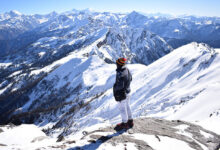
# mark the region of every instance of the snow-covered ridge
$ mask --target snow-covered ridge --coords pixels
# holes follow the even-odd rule
[[[218,90],[220,81],[218,77],[219,71],[219,53],[213,49],[204,44],[192,43],[175,50],[148,66],[135,64],[127,65],[133,76],[133,80],[131,86],[131,105],[134,117],[147,116],[167,118],[183,119],[193,121],[213,120],[215,124],[219,124],[219,119],[214,120],[208,116],[220,108],[218,101],[218,92],[213,92]],[[88,58],[80,58],[77,54],[75,59],[73,55],[71,60],[58,68],[51,73],[45,78],[34,88],[29,96],[31,100],[17,111],[16,114],[27,111],[33,113],[33,117],[39,112],[43,111],[44,114],[34,121],[39,125],[47,125],[44,127],[53,127],[48,131],[56,131],[57,135],[62,132],[58,128],[69,126],[62,134],[68,134],[67,129],[71,132],[76,132],[82,130],[87,127],[101,123],[114,124],[120,121],[119,111],[117,113],[117,104],[114,100],[112,93],[112,89],[115,79],[115,65],[107,64],[97,56],[91,56]],[[207,101],[207,97],[212,97],[212,101]],[[199,105],[201,105],[200,109],[194,109]],[[218,129],[213,129],[220,133]],[[47,124],[48,121],[53,123]],[[193,108],[193,114],[191,111]],[[51,110],[53,110],[51,115]]]

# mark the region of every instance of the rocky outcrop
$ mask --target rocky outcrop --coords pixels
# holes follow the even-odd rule
[[[119,27],[115,28],[110,28],[103,41],[100,41],[97,45],[98,50],[98,54],[100,58],[106,58],[114,62],[115,62],[118,57],[125,57],[132,63],[139,63],[143,64],[148,65],[160,58],[169,53],[173,50],[171,46],[170,46],[160,37],[144,28]]]
[[[134,120],[134,127],[126,131],[117,132],[111,127],[101,128],[97,130],[89,132],[84,132],[85,135],[80,140],[85,140],[86,144],[82,146],[77,146],[68,150],[83,149],[97,148],[102,144],[106,143],[116,147],[120,144],[124,144],[124,149],[126,149],[127,143],[133,143],[137,149],[142,150],[140,149],[151,150],[157,149],[155,146],[155,140],[158,147],[160,144],[165,142],[165,145],[167,145],[166,141],[168,137],[172,140],[176,140],[184,142],[189,148],[197,150],[202,150],[206,149],[211,150],[218,150],[220,147],[220,136],[213,132],[207,130],[197,125],[183,121],[177,120],[168,121],[168,120],[152,118],[139,118]],[[168,149],[165,146],[164,149]],[[172,146],[174,145],[169,145]]]

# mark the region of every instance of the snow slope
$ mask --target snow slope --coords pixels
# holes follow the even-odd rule
[[[220,134],[218,127],[220,120],[219,112],[220,104],[218,100],[220,85],[219,71],[220,63],[219,51],[211,48],[204,44],[192,43],[175,50],[158,60],[148,66],[137,64],[127,64],[133,76],[133,80],[131,86],[131,106],[134,117],[137,118],[144,116],[169,119],[179,119],[197,123],[212,131]],[[68,61],[56,69],[41,81],[37,85],[29,96],[31,100],[18,110],[15,114],[24,113],[27,111],[32,115],[36,125],[45,130],[50,135],[55,138],[59,136],[64,136],[71,139],[80,136],[83,130],[93,130],[99,127],[113,125],[120,122],[120,118],[117,103],[114,99],[112,93],[112,89],[115,79],[115,72],[116,66],[113,64],[107,64],[96,55],[92,55],[88,57],[83,57],[80,53],[87,52],[87,47],[83,50],[72,54]]]
[[[184,119],[190,121],[196,121],[213,118],[209,116],[220,108],[218,101],[218,95],[215,91],[219,90],[219,53],[203,44],[192,43],[175,50],[152,64],[148,66],[133,64],[128,65],[134,78],[131,85],[131,105],[134,117],[146,116],[176,119]],[[51,114],[43,115],[41,119],[35,119],[40,125],[45,124],[45,120],[49,119],[49,122],[53,122],[57,127],[66,126],[65,121],[69,122],[70,125],[73,121],[76,128],[70,128],[75,132],[86,127],[99,123],[107,123],[114,124],[121,121],[117,107],[117,104],[114,100],[112,93],[112,87],[114,83],[116,65],[106,64],[96,56],[90,56],[88,59],[83,57],[79,58],[77,54],[74,58],[58,68],[40,82],[30,95],[31,100],[18,111],[30,111],[39,110],[39,108],[50,109],[60,104],[64,104],[53,109],[57,110]],[[79,106],[83,106],[79,110],[73,113],[66,113]],[[208,96],[212,94],[212,100],[206,101]],[[61,119],[58,122],[57,118]],[[201,109],[194,109],[198,107]],[[201,105],[200,107],[196,105]]]

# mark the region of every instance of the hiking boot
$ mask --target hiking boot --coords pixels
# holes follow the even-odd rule
[[[132,128],[134,124],[133,121],[133,119],[129,119],[127,123],[126,124],[130,127],[128,128]]]
[[[129,127],[127,123],[122,123],[124,122],[117,124],[115,128],[114,129],[118,131],[121,130],[126,129],[130,128]]]

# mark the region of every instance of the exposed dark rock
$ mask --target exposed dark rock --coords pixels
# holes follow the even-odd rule
[[[40,136],[35,138],[30,142],[33,143],[39,141],[41,141],[48,138],[49,137],[44,136]]]
[[[74,141],[68,141],[65,143],[69,144],[76,143],[76,141],[72,140]]]
[[[64,136],[60,135],[62,136],[58,136],[58,138],[56,142],[60,142],[65,140]]]
[[[6,146],[8,145],[2,144],[0,142],[0,146]]]

